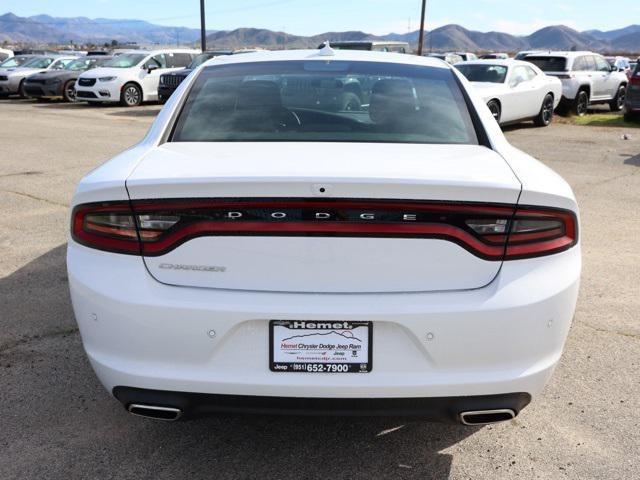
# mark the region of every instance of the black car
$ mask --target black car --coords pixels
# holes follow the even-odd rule
[[[218,56],[232,55],[235,51],[207,51],[195,57],[189,66],[184,69],[164,74],[160,76],[158,92],[159,101],[165,103],[173,93],[189,74],[196,68],[208,60]]]
[[[629,84],[626,92],[625,101],[624,119],[628,121],[634,120],[640,118],[640,63],[636,62],[634,68],[630,75]]]
[[[101,66],[113,57],[107,56],[92,56],[90,57],[82,57],[68,63],[60,69],[53,69],[27,77],[24,83],[24,90],[27,96],[31,98],[45,98],[62,97],[65,101],[70,102],[75,101],[75,84],[80,74],[85,71]]]

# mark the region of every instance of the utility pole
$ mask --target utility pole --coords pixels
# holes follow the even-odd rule
[[[206,52],[206,32],[205,9],[205,0],[200,0],[200,5],[201,27],[201,48],[202,52]]]
[[[426,7],[426,0],[422,0],[422,5],[421,18],[419,36],[418,52],[416,53],[420,56],[423,56],[424,38],[425,21]]]

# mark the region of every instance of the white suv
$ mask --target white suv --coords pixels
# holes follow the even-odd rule
[[[189,65],[199,51],[182,49],[168,49],[155,51],[134,51],[120,55],[108,62],[101,68],[97,68],[80,75],[76,84],[76,90],[77,100],[93,103],[108,102],[118,102],[122,105],[131,107],[140,105],[144,101],[156,101],[158,97],[159,78],[164,73],[184,68]]]
[[[525,60],[536,65],[548,75],[553,75],[560,79],[563,85],[563,94],[559,109],[565,112],[571,111],[580,116],[586,114],[589,106],[595,104],[608,103],[612,111],[621,111],[624,106],[625,97],[628,80],[626,75],[610,65],[604,57],[592,52],[549,52],[526,56]]]

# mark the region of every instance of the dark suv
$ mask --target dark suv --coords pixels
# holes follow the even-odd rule
[[[624,111],[625,120],[628,121],[640,117],[640,62],[636,62],[635,67],[631,74],[629,81],[628,89],[626,93]]]
[[[47,98],[62,97],[65,101],[70,102],[75,101],[75,85],[79,75],[87,70],[102,66],[105,62],[114,57],[107,56],[88,56],[79,58],[70,62],[58,69],[53,69],[32,75],[25,80],[24,87],[25,94],[31,98]]]
[[[158,92],[159,101],[163,103],[166,102],[173,93],[192,71],[205,62],[210,59],[219,56],[232,55],[234,51],[207,51],[195,57],[189,66],[184,69],[164,74],[160,76]]]

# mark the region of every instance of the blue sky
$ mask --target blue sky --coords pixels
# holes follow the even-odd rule
[[[252,26],[287,31],[294,34],[307,35],[328,31],[361,30],[378,34],[393,32],[404,33],[418,28],[421,0],[235,0],[231,1],[207,0],[207,28],[218,30]],[[528,34],[549,24],[564,24],[580,30],[593,29],[609,30],[640,22],[640,3],[636,0],[614,0],[607,2],[595,0],[427,0],[427,29],[450,23],[458,23],[470,29],[485,31],[496,30],[516,34]],[[0,0],[0,14],[10,11],[22,17],[44,13],[54,16],[75,16],[142,19],[165,25],[195,27],[199,26],[199,0]]]

